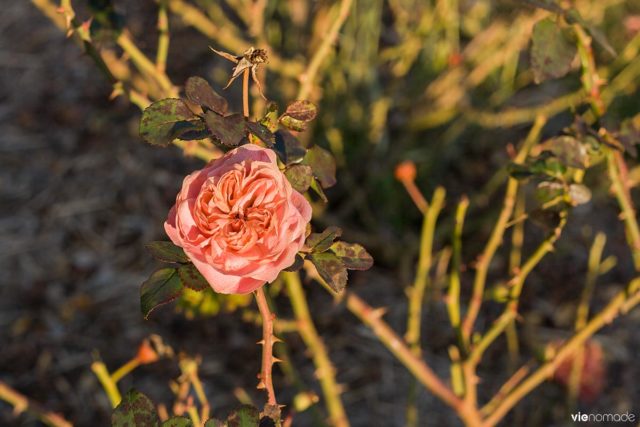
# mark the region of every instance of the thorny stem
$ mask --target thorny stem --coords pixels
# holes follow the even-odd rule
[[[321,45],[319,46],[306,69],[299,78],[301,82],[301,86],[296,99],[306,99],[310,95],[316,75],[325,57],[329,54],[331,46],[335,43],[340,30],[349,15],[352,4],[352,0],[342,0],[340,4],[338,15],[332,25],[328,32],[323,38]]]
[[[550,376],[562,362],[583,346],[585,342],[603,327],[611,323],[619,314],[625,314],[640,303],[640,277],[632,280],[625,290],[621,291],[608,303],[606,307],[590,320],[583,329],[563,344],[557,351],[556,356],[542,365],[530,376],[516,387],[502,400],[495,406],[495,410],[488,416],[483,424],[484,427],[491,427],[495,425],[525,396]]]
[[[275,361],[273,354],[273,346],[278,340],[273,333],[273,323],[274,317],[269,308],[264,291],[264,287],[260,287],[255,292],[255,296],[258,307],[263,320],[262,325],[263,337],[260,343],[263,347],[260,380],[258,387],[260,389],[264,388],[267,392],[269,405],[277,405],[277,402],[274,390],[272,378],[272,367]]]
[[[454,410],[468,426],[480,426],[480,419],[476,409],[465,405],[463,401],[453,393],[426,363],[420,357],[416,356],[404,342],[389,326],[381,317],[384,310],[373,309],[353,292],[349,292],[346,297],[346,307],[366,325],[370,327],[377,337],[415,377],[428,390]]]
[[[47,411],[38,404],[32,401],[0,380],[0,399],[5,401],[14,407],[13,411],[16,416],[26,411],[32,412],[34,414],[45,424],[52,427],[72,427],[72,424],[61,416],[55,413]]]
[[[596,236],[589,252],[588,267],[585,283],[576,312],[575,330],[579,331],[584,327],[588,320],[589,312],[589,305],[596,285],[597,279],[600,274],[602,254],[606,243],[606,235],[600,231]],[[578,397],[582,375],[584,360],[584,350],[581,346],[576,352],[571,365],[571,371],[569,379],[568,396],[570,409],[574,409]]]
[[[159,32],[157,53],[156,56],[156,67],[159,73],[165,73],[170,41],[169,26],[169,21],[167,9],[167,0],[160,0],[159,4],[158,19],[157,27]]]
[[[512,213],[518,188],[518,181],[513,178],[509,178],[501,212],[485,248],[478,258],[476,268],[476,273],[473,285],[472,295],[468,310],[462,324],[462,334],[465,340],[465,344],[469,345],[472,331],[481,306],[485,286],[489,267],[495,253],[502,242],[503,235]],[[537,141],[546,121],[545,116],[538,116],[533,126],[513,162],[519,164],[524,162],[530,150]]]
[[[420,243],[420,248],[418,264],[416,274],[413,285],[408,291],[409,299],[409,304],[407,324],[407,331],[405,338],[412,351],[416,356],[420,356],[421,352],[421,345],[420,341],[422,317],[422,308],[424,304],[425,294],[427,287],[430,282],[429,273],[432,263],[433,241],[437,218],[442,208],[445,197],[445,189],[439,186],[435,191],[431,203],[424,213],[423,225]],[[417,412],[415,406],[415,385],[412,381],[409,396],[409,401],[407,410],[408,424],[417,425]]]
[[[630,192],[621,175],[621,170],[625,166],[621,153],[610,151],[607,156],[608,166],[608,172],[612,185],[613,191],[622,211],[621,215],[627,230],[627,237],[632,254],[636,271],[640,271],[640,228],[637,221],[635,208],[631,199]]]
[[[349,422],[341,398],[340,387],[335,380],[335,370],[328,355],[326,348],[316,329],[310,314],[307,302],[298,273],[292,272],[283,272],[282,276],[285,282],[294,313],[299,325],[298,330],[310,352],[317,370],[316,375],[319,380],[331,422],[332,426],[343,427],[349,427]]]

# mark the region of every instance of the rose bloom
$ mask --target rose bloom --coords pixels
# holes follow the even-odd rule
[[[311,218],[311,206],[301,194],[292,188],[286,177],[278,168],[275,153],[271,150],[248,144],[239,147],[212,161],[206,167],[187,176],[165,223],[165,230],[172,242],[181,247],[215,292],[227,294],[252,292],[267,282],[274,281],[280,271],[292,265],[298,252],[304,244],[306,226]]]

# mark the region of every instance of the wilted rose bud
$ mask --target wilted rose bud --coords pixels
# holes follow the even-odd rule
[[[138,348],[138,352],[136,358],[140,364],[149,364],[156,361],[160,358],[157,353],[153,348],[150,343],[148,339],[144,339]]]
[[[410,160],[406,160],[397,165],[395,171],[395,177],[398,181],[403,182],[413,182],[416,177],[416,167],[414,163]]]

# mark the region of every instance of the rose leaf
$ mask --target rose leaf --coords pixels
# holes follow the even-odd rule
[[[273,146],[275,142],[275,135],[270,131],[268,127],[258,122],[246,121],[246,126],[250,133],[257,137],[269,147]]]
[[[313,177],[311,167],[306,165],[298,164],[293,164],[286,169],[284,173],[294,189],[299,192],[302,193],[306,192],[309,188]]]
[[[200,117],[196,116],[188,107],[185,102],[179,99],[170,98],[155,102],[145,109],[142,115],[139,131],[140,135],[146,142],[156,145],[166,146],[174,140],[194,131],[202,131],[202,123]]]
[[[152,256],[162,262],[175,263],[188,263],[189,259],[181,248],[168,241],[156,241],[146,244],[145,246],[151,253]]]
[[[177,271],[175,268],[163,268],[154,272],[141,286],[140,295],[141,310],[146,320],[154,309],[161,305],[166,304],[176,299],[181,293],[183,286]]]
[[[258,427],[260,418],[259,410],[251,405],[242,405],[242,406],[233,411],[227,418],[227,423],[229,427]]]
[[[131,389],[123,398],[119,405],[114,410],[111,419],[112,427],[122,427],[138,425],[155,426],[159,424],[159,421],[154,404],[147,396],[135,390]]]
[[[201,291],[206,289],[210,287],[208,282],[193,264],[188,264],[178,267],[178,275],[183,285],[195,291]]]
[[[206,80],[200,77],[195,76],[188,79],[185,86],[185,92],[188,100],[209,110],[211,110],[221,115],[226,114],[228,106],[226,99],[213,90],[213,89]]]
[[[334,157],[330,152],[316,145],[307,150],[302,163],[309,165],[320,182],[323,188],[327,188],[336,184],[336,166]]]
[[[531,64],[535,82],[540,83],[545,80],[552,78],[558,78],[563,76],[570,71],[572,63],[577,51],[576,43],[571,39],[571,35],[568,29],[561,28],[555,20],[551,18],[546,18],[537,22],[533,28],[531,54]]]
[[[330,249],[330,251],[334,253],[340,259],[347,269],[356,270],[368,270],[373,264],[373,259],[369,253],[359,244],[342,242],[343,241],[334,242]]]
[[[298,162],[304,158],[307,150],[296,137],[286,130],[279,130],[275,132],[275,144],[274,149],[284,163],[287,165]]]
[[[307,238],[305,243],[307,247],[311,248],[311,252],[323,252],[329,249],[335,240],[342,235],[342,230],[338,227],[334,226],[330,226],[320,233],[311,233]]]
[[[245,119],[241,114],[237,113],[227,116],[223,116],[212,111],[208,111],[205,115],[206,123],[214,138],[223,145],[229,147],[234,147],[240,144],[241,140],[246,136],[247,131]]]
[[[341,292],[346,287],[347,279],[347,269],[338,257],[334,254],[330,252],[325,252],[321,253],[313,253],[308,256],[308,259],[312,262],[321,278],[325,281],[330,288],[336,292]]]
[[[193,423],[192,422],[189,418],[181,416],[177,416],[169,419],[165,421],[161,424],[161,427],[193,427]]]

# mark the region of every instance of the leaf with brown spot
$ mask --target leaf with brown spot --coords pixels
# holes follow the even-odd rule
[[[258,427],[259,425],[260,414],[258,409],[250,405],[243,405],[235,410],[228,416],[227,421],[229,427]]]
[[[225,98],[218,94],[209,84],[205,79],[197,76],[193,76],[188,79],[185,86],[185,93],[188,100],[202,107],[213,111],[221,115],[227,114],[228,104]]]
[[[178,274],[183,285],[195,291],[201,291],[206,289],[210,287],[208,282],[193,264],[189,264],[178,267]]]
[[[315,119],[317,112],[317,107],[312,102],[304,100],[299,100],[288,105],[286,110],[279,119],[281,124],[290,129],[297,131],[306,131],[307,123]]]
[[[191,111],[182,99],[167,98],[153,103],[144,110],[142,116],[139,129],[140,136],[147,142],[151,144],[165,146],[171,143],[174,139],[179,138],[191,132],[196,134],[190,136],[200,135],[202,131],[202,120]]]
[[[335,240],[342,235],[342,230],[338,227],[334,226],[330,226],[320,233],[311,233],[307,238],[305,244],[312,252],[323,252],[329,249]]]
[[[308,259],[312,262],[321,278],[336,292],[341,292],[346,287],[347,281],[347,269],[338,257],[334,254],[330,252],[325,252],[321,253],[313,253],[308,256]]]
[[[576,43],[572,39],[570,28],[561,28],[555,20],[549,17],[537,22],[533,28],[531,54],[531,64],[535,82],[540,83],[545,80],[552,78],[558,78],[563,76],[570,71],[572,63],[577,51]]]
[[[157,426],[160,422],[153,403],[147,396],[131,388],[123,398],[119,405],[115,408],[112,414],[111,421],[112,427]]]
[[[333,243],[329,250],[334,253],[343,263],[347,269],[356,270],[368,270],[373,264],[373,259],[369,253],[360,245],[355,243],[348,243],[340,241]]]
[[[222,116],[212,111],[208,111],[205,115],[205,119],[208,127],[216,141],[227,147],[234,147],[239,145],[242,140],[247,134],[247,130],[245,118],[241,114],[237,113],[227,116]]]
[[[311,185],[311,181],[313,177],[311,167],[306,165],[298,164],[293,164],[286,169],[284,173],[286,177],[296,191],[303,193],[307,191]]]

